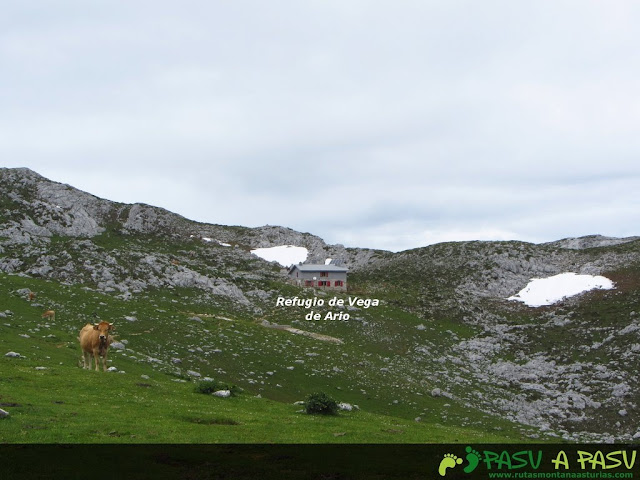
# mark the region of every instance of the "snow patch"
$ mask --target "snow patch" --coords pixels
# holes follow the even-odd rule
[[[305,247],[298,247],[290,245],[279,246],[266,248],[258,248],[250,251],[251,253],[267,261],[273,262],[274,261],[285,267],[295,264],[303,262],[307,259],[308,251]]]
[[[508,298],[508,300],[520,301],[531,307],[536,307],[550,305],[560,301],[565,298],[577,295],[581,293],[596,289],[602,289],[607,290],[615,288],[614,283],[609,279],[603,276],[584,275],[580,275],[573,273],[563,273],[547,278],[535,278],[531,280],[527,286],[515,295]]]

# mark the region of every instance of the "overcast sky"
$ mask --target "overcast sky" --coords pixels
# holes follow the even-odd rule
[[[596,233],[613,236],[640,235],[640,2],[633,1],[318,0],[64,1],[4,1],[0,27],[0,166],[28,167],[45,176],[115,201],[149,203],[202,222],[244,226],[281,225],[319,235],[331,244],[401,250],[444,241],[516,239],[537,242]]]

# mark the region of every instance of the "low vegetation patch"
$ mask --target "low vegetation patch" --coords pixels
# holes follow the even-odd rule
[[[241,393],[243,390],[235,385],[229,384],[225,382],[213,380],[204,380],[200,381],[195,385],[194,390],[197,393],[210,395],[218,391],[230,391],[231,396],[235,396]]]
[[[331,397],[323,392],[317,392],[309,395],[305,407],[306,414],[337,415],[338,409],[338,403]]]
[[[234,420],[229,418],[219,417],[208,418],[192,417],[185,417],[186,421],[191,423],[203,425],[240,425],[240,423]]]

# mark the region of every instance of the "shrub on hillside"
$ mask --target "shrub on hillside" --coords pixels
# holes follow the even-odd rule
[[[305,410],[307,414],[337,415],[338,405],[336,401],[324,392],[317,392],[309,395],[306,403]]]
[[[203,380],[196,383],[194,390],[197,393],[206,394],[210,395],[217,391],[226,390],[230,391],[232,396],[238,395],[242,392],[241,388],[221,381],[213,380]]]

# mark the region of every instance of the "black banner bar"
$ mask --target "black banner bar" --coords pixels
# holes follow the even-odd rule
[[[640,479],[640,445],[558,444],[398,444],[389,445],[283,444],[173,445],[169,444],[143,445],[8,445],[0,445],[0,479],[155,479],[266,479],[371,480],[404,479],[436,480],[483,479],[509,480],[544,479]]]

